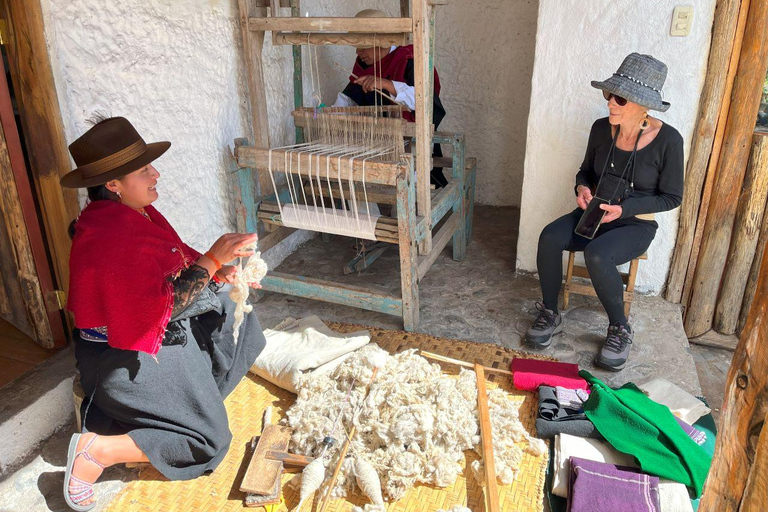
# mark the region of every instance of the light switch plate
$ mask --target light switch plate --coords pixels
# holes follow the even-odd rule
[[[684,37],[690,34],[693,18],[693,6],[677,5],[673,12],[670,35],[675,36]]]

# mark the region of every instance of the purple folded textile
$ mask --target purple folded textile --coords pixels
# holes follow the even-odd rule
[[[571,457],[570,462],[570,476],[567,512],[660,512],[659,491],[659,478],[639,472],[631,468]]]
[[[699,445],[703,445],[706,441],[707,437],[705,432],[699,430],[679,418],[675,416],[676,420],[681,427],[691,439]]]
[[[556,396],[561,408],[571,411],[578,412],[582,410],[583,404],[589,397],[589,395],[587,391],[579,389],[568,389],[561,386],[556,386]]]

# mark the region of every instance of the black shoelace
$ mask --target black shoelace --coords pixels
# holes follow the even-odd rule
[[[543,304],[536,302],[536,309],[540,312],[539,315],[534,323],[534,329],[538,330],[542,330],[555,325],[555,315],[551,313],[545,308]]]
[[[609,350],[618,354],[622,352],[626,346],[632,342],[629,339],[629,334],[627,330],[621,326],[610,326],[607,338],[604,347]]]

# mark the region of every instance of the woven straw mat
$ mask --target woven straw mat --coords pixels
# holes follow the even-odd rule
[[[239,487],[249,463],[251,452],[249,446],[252,437],[260,432],[263,412],[267,406],[273,405],[272,422],[276,423],[293,403],[296,396],[249,373],[225,401],[233,438],[228,454],[214,473],[189,481],[169,481],[149,465],[144,466],[136,480],[129,483],[104,509],[110,512],[143,512],[264,510],[260,508],[246,508],[243,504],[244,496]],[[552,358],[526,354],[496,345],[441,338],[421,334],[379,329],[332,322],[329,327],[340,332],[351,332],[368,328],[373,342],[392,353],[415,348],[470,362],[478,361],[486,366],[508,370],[512,357],[519,356],[547,359]],[[441,508],[448,510],[454,505],[464,505],[477,512],[484,510],[483,490],[469,469],[469,464],[478,458],[474,451],[467,451],[464,470],[453,485],[446,488],[418,485],[409,491],[403,499],[388,504],[387,512],[433,512]],[[545,473],[547,456],[536,458],[526,452],[517,478],[510,486],[499,485],[500,507],[502,511],[537,512],[542,511]],[[524,426],[530,433],[535,433],[536,398],[534,393],[513,390],[510,377],[487,372],[488,387],[501,386],[520,404],[519,415]],[[355,505],[362,506],[370,501],[359,495],[351,495],[345,499],[332,501],[329,510],[334,512],[349,511]],[[298,488],[283,485],[285,505],[280,510],[292,509],[299,503]],[[316,511],[321,503],[316,492],[314,502],[304,502],[302,512]],[[456,366],[442,363],[445,372],[456,372]],[[287,482],[293,475],[285,474],[282,482]]]

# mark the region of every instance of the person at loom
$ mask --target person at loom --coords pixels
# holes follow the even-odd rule
[[[392,105],[396,103],[375,92],[379,90],[397,102],[406,105],[412,112],[403,112],[403,117],[412,123],[416,120],[412,111],[415,111],[414,64],[413,45],[405,46],[379,47],[358,47],[356,51],[357,56],[349,83],[342,92],[338,93],[334,107]],[[434,70],[434,80],[433,125],[437,128],[445,116],[446,112],[439,97],[441,87],[437,69]],[[430,178],[431,184],[438,188],[444,187],[448,184],[441,167],[434,167],[431,172]],[[374,9],[365,9],[355,15],[359,18],[368,18],[387,17],[387,13]],[[443,157],[441,146],[435,143],[432,157]]]
[[[662,100],[662,89],[667,73],[667,66],[651,56],[633,53],[626,57],[616,73],[603,82],[592,81],[590,85],[602,91],[610,116],[596,120],[591,128],[585,156],[575,180],[576,209],[547,225],[541,233],[538,244],[537,264],[544,303],[537,303],[538,316],[526,336],[528,343],[539,350],[550,346],[553,336],[563,330],[563,318],[557,303],[563,276],[562,251],[583,251],[592,284],[609,318],[608,332],[602,348],[595,358],[595,365],[617,372],[625,367],[635,335],[623,310],[623,282],[617,267],[646,253],[659,227],[653,214],[677,208],[682,202],[684,171],[683,138],[675,128],[648,114],[648,110],[666,111],[671,104]]]
[[[184,243],[166,219],[151,204],[158,199],[157,186],[160,174],[151,163],[170,147],[170,141],[146,143],[126,118],[98,118],[92,128],[68,146],[77,168],[61,178],[62,187],[87,188],[89,201],[71,227],[70,288],[67,307],[74,315],[75,358],[86,397],[82,406],[82,434],[74,434],[70,442],[63,490],[66,503],[74,510],[85,511],[95,506],[93,486],[105,467],[125,462],[149,462],[169,480],[193,479],[217,467],[226,454],[232,437],[223,400],[245,375],[266,343],[255,314],[244,318],[237,341],[233,338],[234,304],[216,283],[233,283],[237,269],[223,264],[251,253],[243,247],[256,241],[256,235],[224,234],[203,255]]]

